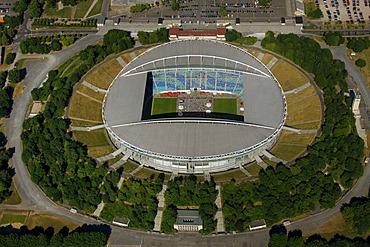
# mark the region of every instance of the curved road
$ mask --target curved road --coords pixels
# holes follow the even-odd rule
[[[22,199],[22,204],[18,205],[0,205],[0,208],[25,209],[32,209],[41,213],[47,213],[53,215],[81,224],[97,224],[101,222],[90,217],[79,214],[72,214],[66,209],[53,203],[31,180],[27,169],[21,159],[22,149],[22,144],[20,138],[22,130],[22,126],[31,97],[30,93],[33,88],[38,87],[48,71],[54,68],[70,56],[74,54],[86,46],[102,38],[100,35],[89,35],[74,45],[58,53],[46,56],[48,60],[39,60],[26,63],[28,73],[24,83],[26,87],[23,93],[16,98],[11,116],[6,123],[6,132],[8,139],[8,145],[15,148],[15,152],[11,161],[16,172],[15,179],[15,183],[18,191]],[[267,246],[269,229],[222,236],[201,236],[197,234],[178,234],[173,236],[132,230],[112,226],[112,231],[110,242],[112,246],[132,245],[153,246],[248,246]],[[349,201],[352,197],[365,195],[368,191],[370,180],[370,165],[365,167],[364,174],[359,180],[351,191],[348,192],[337,204],[334,208],[292,223],[287,230],[297,229],[301,229],[303,233],[311,231],[321,224],[327,221],[338,213],[342,204]],[[349,71],[355,80],[360,73],[349,69]]]

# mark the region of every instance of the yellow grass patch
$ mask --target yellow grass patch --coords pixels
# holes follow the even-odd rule
[[[121,58],[127,63],[129,63],[132,59],[129,53],[126,53],[122,55]]]
[[[248,52],[257,58],[260,52],[255,50],[249,49]]]
[[[102,104],[101,104],[86,97],[80,94],[75,93],[72,97],[70,109],[69,114],[70,117],[73,117],[87,120],[98,121],[102,122]]]
[[[89,88],[82,84],[80,84],[77,90],[78,91],[89,96],[102,102],[103,102],[104,96],[104,94],[102,93],[97,92],[90,88]]]
[[[258,176],[261,169],[263,169],[256,163],[258,162],[254,162],[249,164],[243,167],[254,176]]]
[[[153,176],[154,178],[158,177],[158,175],[162,172],[159,172],[153,169],[145,167],[142,168],[142,169],[137,172],[134,176],[142,178],[148,178]],[[165,180],[169,180],[169,179],[171,175],[170,173],[164,173],[165,175]]]
[[[142,49],[138,50],[136,50],[133,52],[137,55],[135,56],[138,56],[146,51],[146,49]]]
[[[109,75],[114,78],[117,76],[117,75],[122,69],[123,68],[116,59],[113,59],[105,63],[101,66],[99,67],[103,70]]]
[[[242,179],[247,178],[246,174],[245,174],[238,168],[228,171],[214,174],[211,174],[211,175],[217,183],[218,182],[228,182],[232,180],[233,179],[238,180]]]
[[[117,156],[112,159],[111,159],[107,161],[106,161],[108,165],[109,166],[110,166],[117,162],[118,161],[123,158],[123,155],[122,154],[118,154]]]
[[[312,95],[302,98],[296,101],[292,104],[288,104],[288,116],[287,118],[286,125],[294,127],[296,123],[297,124],[300,124],[308,122],[308,121],[321,120],[321,113],[322,111],[319,99],[317,95],[316,94],[312,94]]]
[[[300,129],[306,130],[313,129],[319,129],[321,124],[321,120],[313,120],[311,121],[306,121],[308,122],[294,124],[294,127]]]
[[[104,89],[108,89],[114,78],[114,77],[109,76],[106,72],[98,68],[97,68],[86,77],[85,80],[86,81],[95,86]]]
[[[21,84],[22,83],[17,83],[14,89],[13,96],[13,100],[14,100],[21,94],[22,94],[25,88],[26,87]]]
[[[97,158],[107,155],[115,151],[115,150],[111,145],[107,145],[105,146],[93,147],[89,147],[88,150],[88,154],[90,157]]]
[[[275,168],[277,164],[276,162],[270,161],[267,157],[263,157],[262,159],[266,164]]]
[[[315,90],[313,86],[310,86],[296,93],[294,93],[286,95],[286,98],[288,105],[291,104],[293,104],[299,101],[304,98],[305,98],[314,94],[316,94]]]
[[[53,227],[55,231],[56,232],[57,232],[65,226],[68,227],[69,230],[73,230],[79,226],[79,225],[73,222],[59,218],[54,216],[41,214],[38,214],[34,215],[30,215],[27,220],[26,222],[27,228],[32,229],[36,227],[36,226],[40,226],[44,228],[45,229],[49,227]]]
[[[139,165],[134,162],[129,160],[122,165],[124,170],[122,171],[127,174],[129,174],[130,173],[138,167],[138,166]]]
[[[97,129],[99,130],[89,131],[91,132],[81,131],[73,131],[73,135],[74,139],[79,141],[83,143],[88,146],[105,146],[110,145],[107,134],[105,129]]]
[[[273,59],[273,56],[269,54],[265,54],[262,60],[262,63],[266,65]]]
[[[285,92],[296,88],[303,85],[309,81],[302,73],[291,65],[284,61],[280,60],[272,67],[271,71],[279,82]]]
[[[270,151],[273,155],[284,160],[289,161],[293,160],[296,158],[306,150],[306,146],[297,145],[285,144],[277,143]]]
[[[86,121],[77,120],[73,119],[71,119],[71,126],[78,127],[89,127],[97,125],[97,123],[90,122]]]

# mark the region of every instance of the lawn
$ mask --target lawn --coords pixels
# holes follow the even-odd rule
[[[137,173],[133,175],[140,178],[146,178],[144,179],[154,176],[154,178],[158,177],[158,176],[161,172],[156,171],[156,170],[144,167],[142,169],[137,172]],[[165,180],[168,181],[171,175],[170,173],[164,173],[165,175]]]
[[[90,88],[89,88],[82,84],[80,84],[77,90],[78,91],[89,96],[102,102],[103,102],[104,96],[104,94],[102,93],[97,92]]]
[[[272,67],[271,71],[276,78],[285,92],[296,88],[302,85],[303,85],[309,81],[302,73],[291,65],[284,61],[280,60]]]
[[[238,180],[242,179],[247,178],[246,174],[245,174],[238,168],[228,171],[214,174],[212,174],[210,175],[214,178],[215,182],[228,182],[232,180],[233,179]]]
[[[263,169],[256,163],[258,162],[254,162],[249,164],[243,167],[254,176],[258,176],[261,169]]]
[[[25,221],[27,217],[27,215],[9,214],[2,214],[1,217],[0,221],[0,225],[4,224],[19,223],[24,224]]]
[[[116,59],[113,59],[109,61],[100,66],[100,70],[101,69],[105,72],[110,76],[113,78],[115,78],[117,75],[122,69],[122,67]]]
[[[73,135],[75,139],[81,142],[87,146],[89,147],[92,146],[92,147],[97,146],[105,146],[110,145],[107,134],[105,129],[97,129],[99,130],[89,131],[91,132],[81,131],[73,131]]]
[[[277,143],[296,144],[300,144],[307,145],[311,144],[314,139],[316,135],[317,134],[300,134],[284,130],[283,130],[277,142]]]
[[[307,147],[305,145],[291,144],[285,144],[277,143],[270,151],[270,153],[277,157],[282,159],[288,161],[294,160],[296,158],[305,151]]]
[[[90,12],[87,17],[95,16],[96,15],[100,14],[103,2],[103,0],[98,0],[98,1],[94,6]]]
[[[59,10],[56,8],[52,8],[47,6],[49,5],[47,4],[42,15],[43,18],[71,18],[71,14],[72,8],[71,6],[66,6]]]
[[[303,97],[292,104],[288,104],[287,108],[288,110],[288,119],[287,117],[286,125],[290,126],[295,127],[296,124],[300,124],[315,121],[321,121],[322,111],[319,98],[316,94],[312,94],[309,96]]]
[[[71,75],[73,71],[74,72],[77,68],[78,69],[80,68],[78,67],[84,63],[83,61],[79,59],[74,59],[72,63],[68,64],[68,65],[63,72],[62,75],[65,76]]]
[[[351,54],[350,49],[347,53],[347,54],[352,61],[354,62],[358,59],[362,59],[366,61],[366,66],[362,68],[357,67],[361,72],[364,76],[367,82],[368,88],[370,88],[370,48],[367,49],[359,53],[355,53],[357,54],[353,56],[349,55]]]
[[[104,71],[101,69],[97,68],[86,77],[85,80],[86,81],[95,86],[102,89],[108,89],[114,78],[115,77],[110,76]]]
[[[115,151],[115,149],[110,145],[105,145],[107,146],[93,147],[89,147],[88,150],[88,154],[90,157],[97,158],[107,155]]]
[[[177,98],[153,98],[153,101],[151,115],[156,115],[170,113],[175,113],[176,111]]]
[[[40,226],[44,228],[45,229],[49,227],[55,228],[54,229],[54,231],[57,232],[66,226],[71,231],[78,227],[79,225],[70,221],[49,215],[40,214],[36,214],[34,215],[30,215],[27,220],[26,225],[29,229],[32,229],[36,227],[36,226]]]
[[[108,165],[109,166],[110,166],[117,162],[124,157],[123,156],[122,154],[118,154],[117,156],[112,159],[111,159],[107,161],[106,161]]]
[[[89,127],[94,126],[99,124],[87,121],[83,121],[79,120],[71,119],[71,126],[80,127]]]
[[[121,57],[126,63],[129,63],[132,59],[130,55],[129,56],[129,52],[124,53]]]
[[[102,104],[92,100],[87,97],[80,94],[75,93],[72,97],[69,114],[70,117],[75,118],[83,119],[89,121],[89,120],[98,122],[102,122]]]
[[[84,18],[85,15],[89,8],[92,4],[94,0],[86,0],[84,1],[79,1],[79,4],[78,2],[74,18]]]
[[[248,52],[249,53],[256,57],[257,58],[260,52],[255,50],[249,49]]]
[[[266,157],[262,157],[262,159],[266,164],[275,168],[277,164],[277,163],[270,160]]]
[[[129,160],[122,165],[124,170],[122,171],[127,174],[129,174],[130,173],[138,167],[138,163],[137,165],[136,163]]]
[[[223,113],[236,115],[237,113],[237,99],[235,98],[215,98],[213,101],[213,112],[218,113]]]

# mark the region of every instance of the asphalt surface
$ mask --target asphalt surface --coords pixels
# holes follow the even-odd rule
[[[55,67],[67,58],[86,46],[102,38],[102,35],[89,35],[74,45],[56,54],[44,56],[44,60],[35,60],[25,63],[28,73],[24,82],[26,87],[23,93],[16,98],[11,116],[6,123],[6,132],[8,139],[8,146],[16,148],[11,162],[16,172],[15,179],[15,183],[22,200],[22,204],[18,205],[0,205],[0,208],[4,208],[35,210],[41,213],[46,213],[81,224],[99,224],[99,221],[84,215],[70,213],[67,209],[57,205],[50,200],[31,180],[27,169],[21,159],[22,149],[22,144],[20,139],[20,135],[22,131],[22,126],[31,98],[30,92],[33,88],[38,87],[45,77],[47,72]],[[155,233],[150,233],[121,228],[112,226],[112,232],[110,240],[110,245],[115,246],[134,245],[149,246],[267,246],[269,228],[262,230],[237,234],[210,236],[201,236],[197,234],[179,234],[172,236]],[[349,201],[353,197],[361,196],[367,194],[369,188],[370,178],[370,166],[368,165],[364,171],[364,175],[361,177],[352,190],[347,193],[337,204],[334,208],[325,211],[295,222],[288,226],[288,230],[295,229],[301,229],[304,234],[313,230],[319,225],[327,221],[338,213],[342,204]],[[361,76],[357,69],[352,70],[350,60],[347,69],[351,75],[359,85],[360,92],[364,90],[363,97],[366,102],[369,102],[369,93],[365,87],[367,81],[362,81]],[[338,55],[334,49],[334,57],[343,55],[343,51],[338,48]]]

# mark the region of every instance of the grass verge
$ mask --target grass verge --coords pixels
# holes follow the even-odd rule
[[[368,88],[370,88],[370,48],[358,53],[355,53],[355,55],[351,55],[351,50],[349,50],[348,49],[347,54],[352,61],[354,62],[358,59],[362,59],[366,61],[366,66],[362,68],[357,67],[359,70],[364,76],[367,82]]]
[[[78,227],[79,225],[70,221],[62,219],[49,215],[40,214],[36,214],[34,215],[30,215],[27,220],[26,224],[29,229],[32,229],[36,227],[36,226],[40,226],[44,228],[45,229],[49,227],[55,228],[54,229],[54,231],[57,232],[66,226],[71,231]]]
[[[6,224],[19,223],[24,224],[27,217],[27,215],[9,214],[2,214],[2,216],[0,220],[0,225]]]
[[[234,169],[229,171],[213,174],[210,175],[213,177],[215,182],[229,182],[233,179],[238,180],[243,179],[247,177],[239,168]]]
[[[86,13],[87,12],[89,8],[92,4],[94,0],[87,0],[83,1],[79,1],[79,3],[77,5],[75,14],[74,18],[83,18]]]
[[[103,0],[98,0],[98,1],[94,6],[90,12],[87,17],[95,16],[96,15],[100,14],[103,2]]]
[[[107,134],[105,129],[97,129],[99,130],[89,131],[91,132],[81,131],[73,131],[73,135],[75,139],[81,142],[87,146],[106,146],[110,145]]]
[[[4,200],[2,204],[15,205],[20,204],[22,201],[14,185],[14,181],[13,181],[11,186],[10,189],[12,192],[10,196],[5,200]]]
[[[253,162],[249,164],[243,167],[254,176],[258,176],[261,169],[263,169],[256,163],[258,162]]]
[[[69,114],[69,116],[82,119],[102,122],[102,118],[101,114],[102,110],[102,104],[92,100],[80,94],[75,93],[72,97]]]

